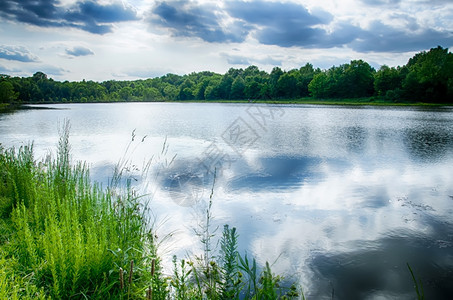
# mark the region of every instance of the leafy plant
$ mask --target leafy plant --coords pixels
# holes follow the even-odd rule
[[[237,248],[238,248],[238,235],[235,227],[230,229],[228,225],[224,225],[223,235],[220,242],[221,248],[221,259],[223,282],[221,293],[223,299],[238,299],[240,292],[240,287],[242,275],[239,271],[238,261],[239,255]]]

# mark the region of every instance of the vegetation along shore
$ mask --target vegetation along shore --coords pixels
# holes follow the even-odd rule
[[[57,154],[40,161],[34,160],[32,144],[18,149],[5,149],[0,146],[0,299],[234,299],[243,298],[268,299],[286,299],[303,297],[298,286],[284,283],[283,277],[273,274],[269,263],[258,267],[255,258],[238,253],[238,234],[235,228],[225,225],[222,232],[216,233],[210,226],[211,218],[212,196],[208,199],[205,218],[197,232],[202,250],[200,255],[183,259],[173,256],[173,271],[164,273],[158,247],[164,239],[158,239],[153,226],[154,222],[149,213],[148,200],[131,188],[130,179],[121,177],[123,166],[119,163],[107,188],[103,188],[90,180],[88,166],[82,162],[72,163],[69,151],[69,123],[65,123],[61,132]],[[220,248],[212,247],[219,242]]]
[[[73,82],[66,81],[62,82],[55,81],[42,72],[37,72],[31,77],[11,77],[7,75],[0,75],[0,110],[5,110],[5,104],[25,104],[83,102],[173,101],[259,101],[277,103],[388,105],[396,103],[400,105],[419,104],[453,104],[453,55],[448,49],[439,47],[418,53],[411,58],[406,65],[395,67],[382,66],[377,71],[363,60],[353,60],[349,63],[323,70],[307,64],[298,69],[285,71],[275,66],[269,74],[252,65],[244,69],[231,69],[223,75],[208,71],[184,75],[168,74],[161,77],[142,80],[126,81],[111,80],[102,82],[87,81]]]

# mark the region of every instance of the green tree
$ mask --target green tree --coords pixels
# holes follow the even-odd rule
[[[372,96],[374,92],[374,75],[375,71],[368,63],[361,60],[353,60],[349,64],[345,65],[344,73],[341,79],[341,83],[342,87],[336,86],[339,90],[339,97],[345,97],[350,98],[367,97]]]
[[[245,78],[249,76],[251,77],[255,77],[260,75],[260,71],[258,67],[254,65],[250,65],[252,66],[247,67],[243,72],[242,76]]]
[[[170,84],[165,84],[162,93],[166,100],[176,100],[178,96],[179,92],[178,88]]]
[[[43,80],[47,80],[47,75],[45,73],[41,72],[35,72],[37,73],[33,74],[33,80],[37,82]]]
[[[232,76],[228,73],[224,75],[218,86],[218,97],[221,99],[230,99],[230,96],[232,84],[234,80],[233,76]]]
[[[398,97],[398,94],[400,94],[402,86],[402,80],[403,78],[400,71],[400,68],[391,68],[385,65],[384,65],[375,73],[374,80],[374,86],[375,92],[378,96],[385,97],[391,100],[398,100],[394,97]]]
[[[312,80],[315,74],[319,73],[320,71],[319,69],[315,70],[312,64],[308,63],[307,64],[299,69],[299,73],[300,73],[298,85],[299,92],[301,97],[308,97],[309,95],[308,85]]]
[[[145,88],[143,92],[143,96],[142,100],[145,101],[157,101],[162,99],[163,98],[159,90],[153,87],[147,87],[149,88]]]
[[[205,100],[205,91],[207,87],[209,84],[209,78],[204,78],[199,82],[197,83],[194,92],[194,98],[198,100]]]
[[[269,77],[269,81],[271,94],[272,97],[279,97],[277,83],[279,79],[283,74],[283,71],[278,67],[274,67],[271,72]]]
[[[1,81],[0,84],[0,103],[9,103],[13,102],[17,99],[18,95],[18,93],[14,91],[14,87],[13,86],[10,82],[6,81]]]
[[[257,76],[248,76],[245,81],[244,94],[245,98],[250,99],[254,99],[261,98],[260,91],[261,93],[262,84]]]
[[[48,79],[46,74],[42,72],[36,72],[32,77],[32,84],[30,94],[31,98],[30,100],[34,102],[41,102],[47,100],[48,100],[42,88],[47,88],[46,84],[45,83]]]
[[[452,80],[453,76],[453,54],[448,52],[448,48],[443,48],[439,46],[437,48],[433,48],[429,51],[416,54],[413,58],[410,59],[407,65],[408,73],[403,82],[403,90],[406,98],[410,100],[422,100],[430,102],[447,102],[451,101],[453,94]]]
[[[240,69],[230,68],[226,74],[227,75],[231,76],[234,79],[239,76],[243,76],[244,71],[241,67]]]
[[[350,98],[365,97],[373,95],[374,91],[374,69],[367,63],[361,60],[354,60],[349,64],[344,64],[337,67],[335,66],[314,76],[308,87],[309,91],[314,98]]]
[[[62,102],[64,98],[66,103],[71,97],[70,88],[70,83],[67,81],[65,81],[61,83],[59,87],[59,96]]]
[[[132,91],[133,91],[131,87],[122,87],[118,92],[120,99],[124,101],[128,101],[132,100]]]
[[[337,67],[335,65],[329,69],[315,75],[313,79],[310,83],[308,87],[310,92],[313,97],[318,98],[335,98],[346,97],[348,87],[345,83],[345,70],[348,65],[341,65]]]
[[[310,94],[315,98],[321,98],[328,97],[329,82],[329,78],[327,74],[328,73],[324,71],[315,75],[311,82],[309,83],[308,88]]]
[[[209,100],[220,99],[222,98],[220,94],[220,85],[223,79],[223,76],[216,74],[217,75],[211,77],[206,88],[204,92],[204,99]]]
[[[0,75],[0,82],[8,82],[2,84],[2,101],[17,101],[30,103],[46,101],[151,101],[161,99],[169,100],[212,99],[253,99],[292,98],[312,96],[316,98],[345,98],[368,97],[374,95],[393,100],[405,99],[438,102],[449,102],[453,97],[453,54],[440,46],[425,52],[421,52],[412,57],[405,66],[393,68],[382,66],[377,73],[366,61],[353,59],[350,63],[332,67],[326,70],[314,69],[313,65],[308,63],[299,69],[285,71],[275,66],[270,73],[261,70],[256,66],[252,65],[244,69],[231,68],[223,75],[207,71],[195,72],[182,76],[170,73],[160,77],[143,80],[127,81],[111,80],[99,83],[92,81],[70,82],[66,81],[62,82],[55,81],[42,72],[37,72],[30,77],[11,77],[7,75]]]
[[[194,90],[193,92],[194,87],[194,83],[191,79],[187,78],[186,78],[179,88],[179,92],[178,99],[181,100],[190,100],[194,99]]]
[[[244,79],[240,76],[238,76],[233,82],[231,88],[230,100],[231,99],[237,100],[240,99],[244,99],[245,97],[244,91],[245,87],[245,83]]]
[[[183,81],[183,80],[182,76],[181,76],[174,74],[169,73],[161,77],[161,80],[166,83],[168,83],[174,86],[179,86]]]
[[[269,84],[267,80],[261,85],[260,94],[260,98],[263,99],[271,99],[271,89]]]
[[[280,76],[278,80],[276,85],[277,93],[278,96],[289,99],[290,98],[295,98],[300,96],[299,85],[300,80],[300,75],[298,71],[296,70],[292,70],[288,72],[287,72]]]

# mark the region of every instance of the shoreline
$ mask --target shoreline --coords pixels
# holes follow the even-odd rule
[[[253,103],[266,104],[289,105],[299,104],[304,105],[342,106],[379,106],[383,107],[387,106],[392,107],[448,107],[453,106],[453,103],[444,103],[412,102],[405,101],[403,102],[396,102],[370,98],[346,99],[321,99],[317,100],[312,98],[302,98],[300,99],[287,99],[265,100],[249,100],[245,99],[241,100],[173,100],[147,101],[107,101],[85,102],[56,102],[52,101],[24,103],[16,103],[12,104],[8,103],[0,103],[0,113],[7,113],[15,110],[28,109],[25,105],[38,105],[61,104],[84,104],[115,103],[214,103],[235,104]]]
[[[376,101],[368,99],[345,99],[341,100],[331,99],[323,99],[317,100],[310,98],[305,98],[301,99],[295,99],[287,100],[283,99],[273,100],[256,100],[252,101],[246,100],[190,100],[162,101],[162,102],[193,103],[246,103],[279,104],[283,105],[292,104],[323,105],[344,106],[426,106],[430,107],[453,106],[453,103],[438,103],[416,102],[388,102],[380,100]]]

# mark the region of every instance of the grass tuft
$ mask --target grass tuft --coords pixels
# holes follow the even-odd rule
[[[150,232],[140,210],[139,199],[131,188],[114,194],[104,190],[98,185],[91,182],[86,164],[77,162],[73,164],[70,156],[69,133],[69,122],[65,122],[61,129],[56,157],[49,156],[43,162],[35,163],[32,145],[8,150],[0,149],[0,214],[2,218],[0,250],[4,264],[14,263],[14,268],[3,268],[3,273],[18,279],[16,283],[25,283],[27,288],[23,287],[16,289],[10,286],[1,295],[18,293],[19,298],[28,297],[28,287],[35,287],[43,297],[50,297],[54,299],[67,299],[74,297],[121,299],[125,294],[132,299],[142,296],[144,283],[147,287],[152,276],[146,268],[151,260],[148,244]],[[121,268],[129,271],[126,292],[118,281]],[[160,271],[160,261],[155,259],[155,269]],[[135,265],[132,273],[132,260]]]

